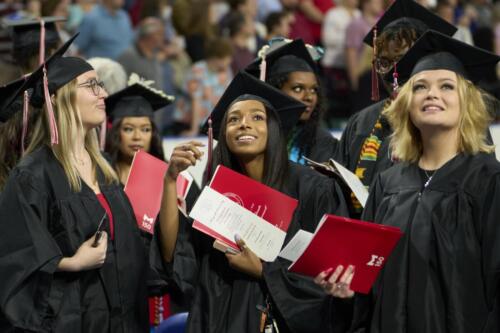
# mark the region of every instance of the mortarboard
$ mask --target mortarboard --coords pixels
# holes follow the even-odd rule
[[[174,101],[174,97],[165,94],[163,91],[155,89],[139,81],[109,96],[105,99],[107,116],[112,120],[125,117],[152,117],[154,112],[170,104]]]
[[[45,43],[49,48],[56,47],[60,42],[60,37],[55,24],[57,22],[65,21],[67,19],[63,17],[41,17],[40,19],[4,20],[1,24],[6,28],[11,28],[11,34],[13,45],[13,53],[15,57],[23,56],[24,57],[30,57],[39,53],[40,47],[41,26],[41,22],[43,19],[45,30]]]
[[[44,80],[44,70],[45,68],[47,73],[48,89],[49,94],[53,94],[60,88],[79,76],[84,73],[93,70],[93,68],[89,63],[82,59],[77,57],[63,57],[63,55],[67,50],[78,34],[75,34],[61,47],[41,66],[32,73],[27,80],[23,88],[26,89],[32,87],[33,91],[30,97],[30,104],[37,108],[41,108],[45,102],[45,95],[43,82]]]
[[[316,61],[320,59],[322,55],[322,50],[307,45],[300,39],[293,40],[281,39],[272,39],[269,44],[263,47],[259,52],[259,57],[246,67],[245,71],[256,77],[263,79],[296,71],[315,72],[317,71]],[[263,62],[265,64],[262,69]]]
[[[58,136],[57,129],[50,99],[50,95],[54,93],[60,88],[83,73],[93,70],[92,66],[82,59],[74,57],[62,57],[78,34],[76,34],[71,38],[37,69],[27,77],[23,84],[12,95],[8,96],[3,107],[6,109],[10,107],[23,92],[25,95],[23,123],[23,137],[25,132],[25,127],[27,123],[27,114],[28,110],[26,101],[27,97],[26,91],[31,88],[30,104],[37,108],[41,108],[48,98],[47,109],[50,124],[51,144],[58,144]]]
[[[419,4],[412,0],[396,0],[385,12],[380,18],[364,39],[364,43],[370,46],[373,46],[374,31],[376,29],[379,35],[383,32],[385,28],[393,25],[400,24],[405,25],[412,24],[417,27],[421,27],[422,33],[429,29],[435,30],[450,36],[454,34],[457,30],[457,28],[443,19]]]
[[[280,122],[285,137],[289,132],[297,123],[302,113],[306,107],[303,103],[289,96],[272,86],[245,72],[239,72],[232,81],[223,94],[214,108],[209,118],[212,122],[213,133],[216,139],[219,134],[222,120],[227,110],[231,104],[237,100],[246,100],[257,99],[271,106]],[[208,119],[203,128],[203,133],[208,131]]]
[[[400,60],[396,65],[399,77],[401,81],[405,82],[414,75],[422,71],[443,69],[452,71],[475,83],[479,82],[495,69],[497,63],[500,59],[497,55],[477,47],[472,46],[443,34],[436,31],[429,30],[420,38],[416,42]],[[392,75],[391,72],[386,75]]]

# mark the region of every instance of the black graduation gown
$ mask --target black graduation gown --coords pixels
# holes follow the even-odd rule
[[[339,141],[337,138],[333,137],[331,133],[325,128],[321,126],[318,126],[316,134],[316,143],[312,148],[308,157],[307,155],[306,157],[314,161],[319,162],[326,162],[335,155]]]
[[[336,161],[340,163],[352,172],[355,172],[364,142],[370,135],[380,115],[387,100],[384,99],[358,112],[351,117],[343,133],[334,157]],[[374,167],[373,179],[366,179],[365,184],[371,184],[376,175],[392,166],[393,162],[391,159],[389,145],[389,137],[392,132],[389,125],[385,119],[382,121],[384,129],[383,136],[378,139],[382,140]]]
[[[212,248],[213,239],[195,230],[185,220],[181,223],[173,261],[169,266],[173,279],[185,293],[194,299],[189,315],[187,332],[234,333],[248,332],[253,333],[259,332],[260,314],[256,306],[265,304],[265,295],[269,295],[273,308],[273,312],[282,333],[291,332],[321,332],[325,322],[329,322],[329,301],[322,289],[315,285],[310,278],[287,272],[288,263],[280,258],[273,262],[263,264],[263,279],[257,280],[230,268],[224,254]],[[286,243],[300,228],[312,232],[324,213],[346,214],[346,207],[337,185],[327,178],[310,169],[291,163],[285,193],[299,200],[299,204],[287,234]]]
[[[131,206],[119,185],[107,185],[99,181],[100,187],[112,210],[114,222],[114,241],[109,241],[105,263],[101,268],[78,272],[57,272],[58,262],[64,257],[73,256],[80,245],[95,233],[100,219],[105,212],[93,191],[83,183],[82,192],[72,192],[63,170],[48,147],[42,147],[28,156],[12,171],[0,200],[0,233],[2,237],[0,244],[0,308],[10,324],[3,323],[2,332],[16,331],[53,332],[75,333],[82,332],[148,332],[148,320],[146,277],[147,258]]]
[[[362,218],[378,223],[400,227],[404,235],[389,258],[370,296],[355,296],[354,318],[350,331],[365,331],[373,333],[391,332],[428,333],[459,333],[500,332],[500,164],[493,155],[481,154],[473,156],[460,154],[436,171],[427,187],[423,188],[427,178],[417,165],[402,163],[382,173],[374,184]]]

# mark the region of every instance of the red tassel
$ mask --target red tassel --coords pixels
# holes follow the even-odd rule
[[[41,19],[40,22],[40,38],[39,57],[39,65],[41,65],[44,63],[45,59],[45,24],[44,20]]]
[[[267,64],[265,55],[263,55],[261,61],[260,66],[259,64],[260,74],[260,80],[265,82],[266,78],[266,76]]]
[[[392,92],[392,97],[393,101],[397,97],[399,88],[398,79],[399,73],[398,75],[397,69],[397,65],[398,64],[394,63],[393,77]]]
[[[43,69],[43,86],[44,92],[45,102],[49,124],[51,140],[51,145],[58,144],[58,131],[52,104],[50,93],[48,88],[48,84],[47,73],[45,66]]]
[[[213,151],[213,134],[212,121],[210,116],[208,119],[208,149],[207,160],[206,177],[206,181],[207,185],[208,183],[211,178],[212,169],[212,165],[213,155],[212,157]]]
[[[377,28],[375,25],[373,32],[373,56],[372,60],[371,81],[372,84],[371,87],[372,92],[371,97],[372,101],[378,101],[380,98],[379,94],[378,75],[376,69],[376,63],[377,45],[376,47],[377,39]]]

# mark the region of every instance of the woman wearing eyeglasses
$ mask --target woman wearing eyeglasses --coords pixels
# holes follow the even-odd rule
[[[130,205],[120,185],[117,175],[99,151],[96,129],[106,118],[104,99],[107,95],[92,67],[80,58],[60,57],[61,52],[46,62],[48,85],[43,85],[43,68],[36,70],[13,95],[19,97],[26,89],[33,88],[30,100],[31,105],[42,110],[32,129],[32,137],[23,159],[10,174],[0,200],[0,232],[2,239],[0,246],[0,283],[2,287],[0,293],[0,331],[61,332],[148,332],[148,317],[146,279],[148,258]]]

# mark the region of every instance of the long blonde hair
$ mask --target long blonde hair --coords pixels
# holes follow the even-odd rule
[[[494,146],[487,144],[487,131],[491,118],[483,99],[483,93],[470,81],[457,74],[457,85],[460,107],[459,132],[458,152],[472,154],[476,154],[482,152],[490,153],[494,151]],[[413,98],[413,86],[415,79],[414,75],[401,89],[396,99],[384,109],[383,114],[388,120],[393,130],[391,138],[391,148],[395,157],[402,161],[417,162],[422,154],[423,146],[420,132],[411,121],[409,112],[410,108],[410,104]]]
[[[33,134],[31,141],[25,153],[29,153],[44,144],[48,145],[51,149],[55,157],[62,166],[70,184],[70,188],[76,192],[80,192],[82,187],[80,175],[72,162],[73,148],[72,144],[83,129],[80,113],[76,106],[76,97],[77,79],[74,79],[56,92],[53,106],[59,137],[59,143],[50,147],[50,138],[49,123],[44,110],[34,125]],[[84,143],[92,161],[94,175],[98,167],[102,172],[106,183],[108,184],[119,181],[116,173],[100,153],[96,129],[92,129],[86,134]]]

